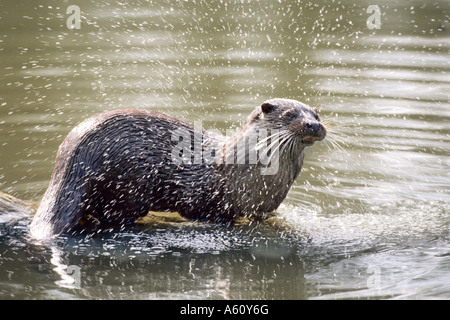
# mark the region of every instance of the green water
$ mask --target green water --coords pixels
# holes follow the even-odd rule
[[[0,216],[0,298],[179,299],[399,299],[450,298],[450,98],[450,4],[446,1],[201,1],[136,1],[118,2],[96,1],[0,1],[0,190],[24,199],[39,201],[48,185],[57,148],[72,127],[88,117],[105,110],[134,107],[158,110],[191,123],[202,120],[203,127],[223,131],[237,127],[254,108],[268,98],[281,97],[300,100],[320,109],[320,116],[335,123],[326,140],[308,149],[303,170],[276,217],[259,224],[246,222],[230,227],[188,222],[156,223],[91,237],[60,238],[45,246],[34,243],[27,238],[30,216],[16,214]],[[81,11],[80,29],[68,29],[66,9],[74,3]],[[374,3],[380,7],[380,29],[368,29],[366,9]]]

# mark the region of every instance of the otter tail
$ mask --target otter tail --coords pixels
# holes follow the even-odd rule
[[[12,196],[8,194],[4,193],[0,191],[0,215],[11,213],[23,213],[27,214],[32,215],[35,213],[35,209],[33,203],[25,201],[23,201]]]
[[[30,226],[30,235],[34,238],[40,240],[50,239],[64,232],[70,231],[73,227],[77,225],[82,215],[84,204],[82,200],[83,194],[82,187],[77,186],[76,190],[71,190],[64,185],[61,189],[65,191],[58,192],[58,186],[51,185],[47,190],[37,210],[33,220]]]

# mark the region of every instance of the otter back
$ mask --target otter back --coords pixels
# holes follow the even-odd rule
[[[37,238],[44,238],[74,229],[84,217],[89,216],[101,223],[114,225],[134,220],[150,211],[177,211],[189,217],[197,217],[197,213],[201,212],[200,218],[208,215],[208,204],[211,200],[209,179],[212,165],[205,164],[173,163],[172,152],[180,141],[173,141],[172,134],[181,128],[194,135],[194,128],[190,125],[157,112],[142,110],[118,110],[101,114],[87,120],[73,129],[58,150],[55,167],[49,186],[39,207],[31,227],[31,234]],[[202,135],[209,134],[202,131]]]

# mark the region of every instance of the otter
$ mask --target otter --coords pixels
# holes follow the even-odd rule
[[[218,223],[233,223],[238,217],[265,216],[278,208],[301,170],[306,148],[325,138],[326,129],[321,122],[316,110],[296,100],[284,99],[271,99],[256,107],[233,136],[227,137],[212,131],[207,131],[158,112],[139,109],[124,109],[105,112],[88,119],[74,128],[59,147],[51,180],[30,226],[30,236],[39,239],[51,238],[63,233],[77,232],[85,227],[87,221],[94,221],[97,226],[123,226],[153,211],[177,212],[185,219]]]

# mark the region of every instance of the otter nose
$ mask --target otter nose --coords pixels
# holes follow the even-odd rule
[[[306,133],[307,135],[316,136],[321,136],[323,132],[323,127],[320,123],[316,122],[307,122],[305,125],[306,129]]]

